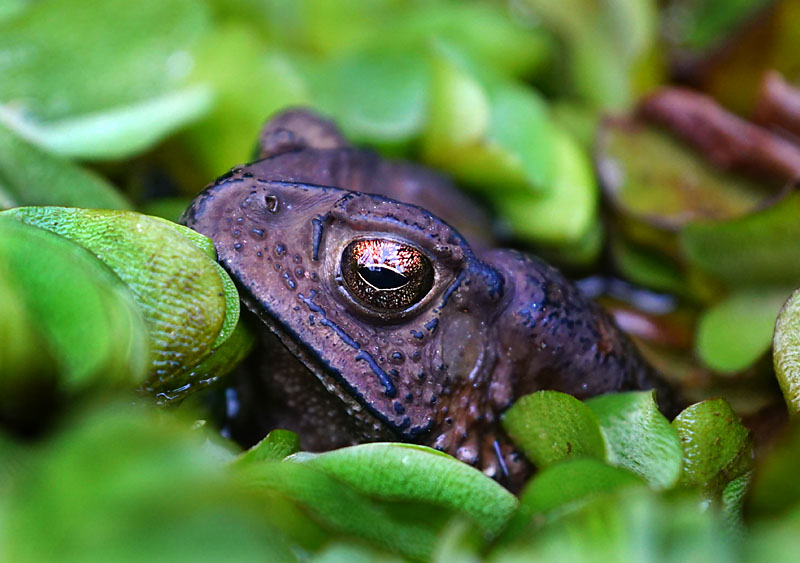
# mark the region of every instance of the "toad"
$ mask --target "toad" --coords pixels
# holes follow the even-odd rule
[[[502,481],[515,482],[528,470],[499,425],[499,417],[518,397],[542,389],[558,390],[583,398],[612,391],[655,388],[663,409],[671,409],[672,393],[603,309],[587,299],[557,270],[538,259],[513,250],[492,249],[481,231],[486,222],[481,212],[440,175],[410,163],[383,159],[371,151],[350,146],[334,124],[306,110],[289,110],[269,120],[260,136],[260,160],[232,170],[201,193],[183,216],[185,224],[213,240],[220,262],[238,285],[244,303],[264,325],[263,346],[253,359],[259,366],[259,377],[239,378],[229,390],[238,392],[237,409],[247,413],[232,417],[231,432],[242,441],[253,441],[276,426],[297,431],[303,448],[315,452],[366,441],[399,440],[428,445],[448,453]]]

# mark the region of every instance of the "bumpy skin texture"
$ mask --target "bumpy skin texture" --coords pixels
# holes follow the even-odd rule
[[[297,109],[269,121],[261,138],[263,160],[232,171],[200,194],[185,214],[184,223],[214,240],[220,261],[240,287],[244,302],[266,325],[263,377],[239,390],[243,410],[261,412],[247,420],[261,433],[275,426],[299,431],[305,449],[322,450],[368,440],[405,440],[437,447],[510,484],[519,483],[527,469],[499,428],[499,416],[520,396],[541,389],[556,389],[584,398],[613,390],[657,388],[664,399],[670,392],[602,309],[584,298],[559,272],[541,261],[510,250],[474,250],[456,230],[425,209],[381,196],[349,191],[355,189],[405,197],[399,186],[428,187],[440,184],[450,202],[447,182],[429,171],[409,164],[382,160],[370,152],[349,148],[332,123]],[[433,286],[421,301],[397,318],[370,311],[352,299],[341,277],[341,255],[347,244],[358,238],[385,238],[415,246],[429,258],[434,270]],[[480,220],[480,212],[467,206],[467,211]]]

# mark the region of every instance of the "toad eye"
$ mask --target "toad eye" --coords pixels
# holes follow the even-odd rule
[[[378,313],[389,313],[400,312],[421,301],[433,287],[434,271],[430,260],[422,251],[411,245],[387,239],[366,239],[353,241],[344,249],[341,260],[341,273],[345,288],[350,297],[366,308]]]

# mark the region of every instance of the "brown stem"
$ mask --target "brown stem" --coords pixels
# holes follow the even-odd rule
[[[639,112],[645,119],[663,126],[693,146],[718,166],[723,169],[773,177],[783,182],[789,182],[800,179],[800,148],[783,138],[761,127],[751,123],[729,112],[708,96],[680,88],[665,88],[645,99],[639,106]]]
[[[756,118],[763,124],[785,130],[794,136],[800,139],[800,90],[787,83],[778,71],[770,71],[764,75],[761,86],[759,98],[756,109]]]

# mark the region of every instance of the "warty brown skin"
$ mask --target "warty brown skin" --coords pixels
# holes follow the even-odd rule
[[[480,250],[486,242],[477,237],[476,251],[456,230],[426,209],[384,197],[403,197],[399,185],[452,190],[445,180],[428,170],[405,163],[381,160],[371,152],[350,148],[331,122],[297,109],[280,115],[268,123],[261,138],[263,160],[232,171],[200,194],[184,216],[185,224],[213,239],[220,261],[239,286],[244,304],[269,328],[260,359],[262,378],[239,385],[241,405],[260,434],[275,426],[299,431],[304,449],[323,450],[364,441],[401,440],[429,445],[449,453],[512,486],[520,483],[528,469],[501,430],[498,417],[520,396],[541,389],[556,389],[582,398],[617,390],[658,388],[661,399],[671,400],[671,392],[601,308],[585,298],[557,270],[538,260],[510,250]],[[434,274],[431,289],[415,304],[398,313],[376,312],[354,298],[343,280],[341,258],[346,245],[358,239],[386,239],[414,247],[429,259]],[[467,205],[468,212],[479,218],[481,213]],[[357,188],[385,195],[349,191]],[[443,205],[452,215],[454,206]]]

